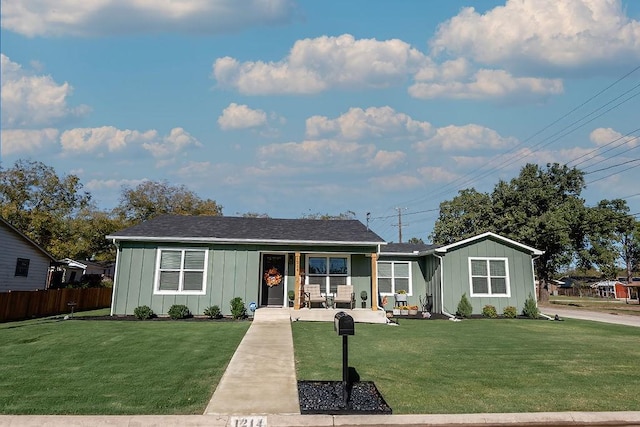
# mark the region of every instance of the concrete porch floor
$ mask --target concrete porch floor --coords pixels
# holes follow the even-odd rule
[[[364,309],[358,308],[353,309],[329,308],[303,308],[296,310],[289,308],[290,317],[292,321],[310,321],[333,322],[335,314],[342,311],[352,316],[356,323],[376,323],[383,324],[388,323],[385,311],[381,310],[373,311],[369,308]]]

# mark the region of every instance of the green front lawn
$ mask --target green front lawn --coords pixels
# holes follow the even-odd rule
[[[72,320],[41,319],[0,324],[0,413],[9,414],[202,414],[230,359],[249,326],[250,322],[127,321]]]
[[[637,410],[640,385],[640,328],[572,320],[560,322],[524,320],[466,320],[461,322],[408,320],[400,321],[400,326],[356,324],[356,336],[349,337],[349,365],[356,368],[362,381],[373,381],[395,413],[451,413],[573,411],[608,411]],[[342,338],[337,336],[332,323],[294,322],[293,329],[298,380],[342,380]]]

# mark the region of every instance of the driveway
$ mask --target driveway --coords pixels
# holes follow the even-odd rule
[[[620,314],[613,314],[609,313],[584,310],[580,310],[552,307],[541,307],[541,312],[553,318],[556,314],[561,318],[569,318],[602,322],[616,324],[631,326],[640,327],[640,316]]]

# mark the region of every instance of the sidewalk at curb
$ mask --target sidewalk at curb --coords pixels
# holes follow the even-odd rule
[[[640,426],[640,411],[626,411],[622,412],[559,412],[488,414],[420,414],[394,415],[284,415],[248,416],[243,418],[254,421],[253,427],[316,427],[335,426],[345,427],[372,426],[427,426],[431,427],[446,426],[450,427],[461,426],[495,426],[499,427],[518,426]],[[159,426],[216,427],[239,427],[244,425],[251,427],[251,424],[242,424],[242,416],[196,415],[184,415],[100,416],[78,416],[64,415],[60,416],[0,415],[0,427],[60,427],[64,426],[75,427],[151,427]],[[260,426],[256,421],[261,419],[264,423]]]

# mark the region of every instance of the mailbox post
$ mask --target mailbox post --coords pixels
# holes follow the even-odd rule
[[[348,354],[348,335],[355,335],[355,330],[353,317],[341,311],[337,313],[334,318],[334,328],[338,335],[343,337],[343,403],[346,408],[349,398],[349,390],[350,382],[349,377]]]

